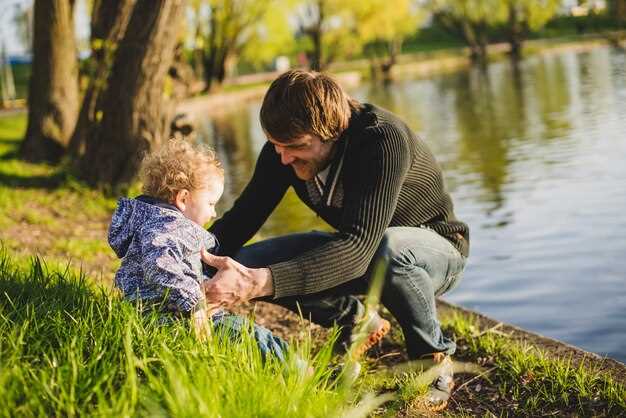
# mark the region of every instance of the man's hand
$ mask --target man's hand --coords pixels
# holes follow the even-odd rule
[[[228,307],[259,297],[273,295],[273,281],[271,272],[268,268],[252,269],[246,267],[235,261],[229,257],[217,256],[210,254],[206,250],[202,250],[201,257],[202,261],[218,270],[213,278],[203,282],[203,289],[207,299],[207,303]]]

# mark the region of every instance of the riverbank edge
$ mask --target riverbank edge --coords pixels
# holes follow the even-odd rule
[[[515,343],[526,344],[537,349],[552,359],[571,360],[573,367],[583,366],[609,376],[616,382],[626,386],[626,364],[609,357],[605,357],[559,340],[536,333],[511,324],[496,320],[484,314],[438,298],[437,305],[441,319],[445,319],[457,315],[475,318],[480,328],[486,330],[497,330],[499,334],[504,334]]]
[[[181,101],[176,108],[176,113],[186,114],[192,121],[197,122],[201,117],[218,116],[235,110],[245,103],[261,99],[264,95],[272,80],[278,76],[280,72],[268,72],[239,77],[240,85],[249,83],[250,87],[242,87],[235,91],[226,91],[192,97]],[[391,71],[391,79],[407,77],[421,78],[454,72],[471,67],[472,63],[467,52],[467,47],[463,47],[425,53],[402,54]],[[525,57],[540,55],[547,55],[567,51],[584,52],[600,47],[610,47],[610,39],[626,39],[626,30],[622,30],[574,37],[532,40],[525,43]],[[332,65],[329,70],[345,89],[358,87],[366,77],[363,75],[369,71],[369,60],[361,59]],[[490,44],[488,48],[488,55],[491,61],[497,61],[506,58],[509,50],[508,44]]]

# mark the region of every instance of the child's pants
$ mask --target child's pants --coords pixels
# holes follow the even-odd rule
[[[212,318],[213,324],[217,332],[223,332],[230,337],[236,340],[241,338],[241,334],[247,329],[252,333],[264,360],[265,360],[268,354],[273,355],[283,363],[286,357],[288,345],[282,338],[273,335],[270,330],[258,325],[243,317],[222,311],[214,314]]]

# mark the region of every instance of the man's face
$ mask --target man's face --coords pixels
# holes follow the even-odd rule
[[[282,143],[269,138],[268,139],[274,146],[275,150],[281,157],[282,164],[291,166],[299,179],[304,180],[309,180],[328,166],[333,156],[335,141],[323,141],[319,136],[311,134],[306,134],[296,138],[288,143]]]

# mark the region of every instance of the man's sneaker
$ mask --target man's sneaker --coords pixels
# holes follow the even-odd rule
[[[335,347],[335,351],[339,353],[351,352],[353,359],[357,359],[364,355],[368,350],[380,342],[389,331],[391,326],[390,322],[385,319],[380,317],[378,313],[374,311],[367,315],[367,318],[359,320],[355,326],[344,326],[340,331]]]
[[[429,389],[426,400],[426,406],[430,411],[437,412],[444,410],[446,408],[454,387],[454,382],[453,375],[454,373],[452,360],[450,356],[441,356],[440,353],[436,353],[434,357],[435,362],[439,363],[436,367],[440,368],[437,378],[432,383]]]

